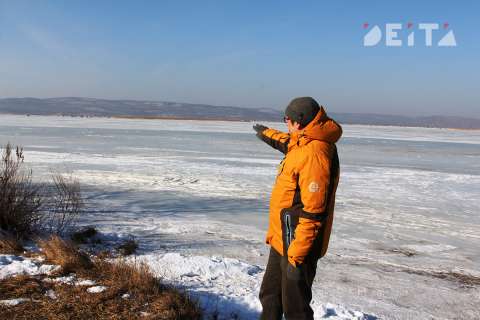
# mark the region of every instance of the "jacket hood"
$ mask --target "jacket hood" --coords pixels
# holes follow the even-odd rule
[[[299,131],[292,134],[291,138],[290,145],[295,144],[299,145],[303,145],[313,140],[317,140],[324,141],[330,143],[335,143],[339,140],[342,135],[343,130],[341,126],[335,121],[327,116],[326,112],[322,106],[318,112],[316,116],[306,127]]]

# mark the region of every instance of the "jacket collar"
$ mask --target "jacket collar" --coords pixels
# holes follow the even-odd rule
[[[324,141],[330,143],[335,143],[339,140],[341,136],[343,131],[341,126],[335,121],[327,116],[326,112],[323,106],[322,106],[314,119],[304,128],[290,135],[290,141],[288,147],[288,151],[297,147],[305,145],[314,140]]]

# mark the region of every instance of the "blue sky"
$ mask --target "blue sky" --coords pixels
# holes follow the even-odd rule
[[[478,1],[365,1],[165,1],[0,1],[0,97],[41,97],[78,96],[103,98],[163,100],[238,106],[284,108],[292,97],[307,95],[313,96],[329,110],[340,112],[368,112],[410,115],[454,115],[480,117],[480,5]],[[363,47],[363,35],[374,25],[378,25],[385,33],[385,23],[401,23],[405,25],[398,35],[406,42],[407,22],[413,22],[416,40],[414,47],[385,47],[384,42],[374,47]],[[424,32],[417,29],[418,23],[440,23],[441,29],[433,33],[434,47],[425,47]],[[448,30],[453,30],[458,47],[436,47],[436,43]],[[442,26],[444,22],[450,23],[446,30]],[[370,23],[366,30],[362,27],[365,22]]]

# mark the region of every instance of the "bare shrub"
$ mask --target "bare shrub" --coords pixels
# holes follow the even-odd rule
[[[64,176],[58,173],[52,175],[53,184],[48,189],[45,185],[32,182],[32,171],[25,169],[23,149],[19,147],[13,148],[9,142],[3,150],[0,171],[0,230],[6,231],[18,238],[28,238],[40,230],[59,235],[63,234],[73,226],[81,213],[84,205],[78,180],[70,176]]]
[[[58,236],[52,236],[46,240],[37,240],[38,244],[42,251],[48,261],[61,266],[63,274],[64,273],[74,272],[78,270],[91,268],[93,265],[88,255],[78,250],[71,242],[64,240]]]
[[[66,176],[56,173],[52,175],[53,187],[45,196],[42,210],[43,212],[43,224],[47,232],[59,235],[63,235],[67,231],[74,227],[75,223],[85,205],[81,196],[81,191],[79,181],[75,178],[71,176]]]
[[[138,242],[133,238],[131,238],[124,241],[117,247],[118,252],[122,255],[125,256],[131,255],[135,253],[138,248]]]
[[[82,229],[72,233],[71,237],[72,241],[73,241],[78,244],[84,244],[86,243],[99,232],[92,226],[88,226],[83,228]]]
[[[42,196],[40,191],[41,187],[32,183],[32,172],[24,169],[24,157],[22,148],[16,147],[15,151],[9,142],[4,149],[2,155],[2,160],[0,170],[0,230],[8,231],[19,237],[24,237],[34,232],[38,226],[41,219]]]

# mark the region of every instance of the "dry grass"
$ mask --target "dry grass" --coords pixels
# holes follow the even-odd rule
[[[82,275],[87,277],[94,275],[97,277],[102,278],[105,284],[110,287],[117,287],[118,291],[131,292],[140,292],[144,294],[158,294],[161,290],[160,284],[150,271],[147,265],[143,263],[129,263],[124,260],[119,260],[114,263],[112,263],[102,259],[95,261],[95,269]]]
[[[78,250],[71,242],[64,240],[58,236],[53,236],[46,240],[38,240],[38,244],[46,258],[50,262],[57,265],[60,265],[63,273],[75,272],[76,270],[90,269],[93,265],[88,255]]]
[[[164,320],[168,319],[193,320],[201,318],[201,312],[197,302],[193,301],[185,294],[171,287],[166,286],[156,279],[144,263],[129,263],[123,260],[113,263],[99,257],[89,261],[90,265],[80,262],[78,257],[84,256],[73,245],[58,238],[58,236],[42,242],[44,253],[47,259],[53,263],[66,264],[71,271],[74,265],[77,278],[89,279],[95,281],[96,285],[102,285],[108,287],[105,291],[98,293],[88,293],[86,287],[46,281],[40,276],[21,276],[0,280],[0,300],[16,298],[26,298],[30,300],[14,306],[8,306],[0,305],[0,313],[4,319],[154,319]],[[46,292],[54,292],[56,299],[47,296]]]
[[[37,278],[27,275],[20,275],[18,276],[5,279],[0,281],[0,300],[7,299],[19,298],[21,297],[26,298],[30,298],[36,300],[41,299],[45,290],[52,285],[48,283],[44,283]]]
[[[23,253],[24,249],[19,239],[6,232],[0,230],[0,254],[18,254]]]

